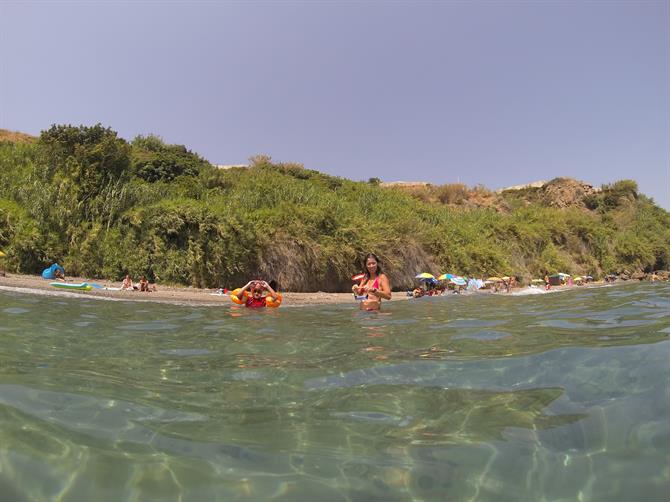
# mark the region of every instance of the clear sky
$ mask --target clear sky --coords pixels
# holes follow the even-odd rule
[[[626,178],[636,179],[642,191],[670,210],[670,0],[637,1],[244,1],[0,1],[0,127],[35,134],[55,123],[104,124],[129,140],[139,134],[159,134],[166,142],[183,144],[216,164],[243,164],[254,154],[268,154],[276,161],[299,162],[310,168],[356,180],[459,182],[496,188],[560,176],[575,177],[596,185]]]

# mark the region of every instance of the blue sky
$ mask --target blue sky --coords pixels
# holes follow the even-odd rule
[[[128,140],[139,134],[157,134],[170,143],[184,144],[216,164],[242,164],[255,154],[269,154],[276,161],[299,162],[310,168],[356,180],[459,182],[496,188],[560,176],[575,177],[596,185],[626,178],[636,179],[642,191],[670,210],[670,1],[461,1],[403,2],[365,1],[133,2],[0,1],[0,127],[35,134],[55,123],[105,124]]]

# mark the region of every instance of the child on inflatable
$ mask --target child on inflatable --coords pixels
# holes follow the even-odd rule
[[[243,288],[239,288],[232,292],[232,295],[237,298],[239,304],[244,303],[247,308],[259,308],[269,306],[274,306],[277,302],[281,303],[279,294],[265,281],[258,280],[254,280],[248,282]],[[265,296],[263,295],[264,291],[269,293]]]

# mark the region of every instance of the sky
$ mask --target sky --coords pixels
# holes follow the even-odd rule
[[[482,185],[492,189],[562,176],[578,178],[596,186],[622,179],[636,179],[642,192],[670,211],[670,0],[600,1],[227,1],[0,1],[0,128],[36,134],[54,124],[92,125],[100,122],[130,141],[137,135],[156,134],[169,143],[183,144],[215,164],[245,164],[252,155],[267,154],[276,162],[298,162],[311,169],[355,180],[412,181]]]

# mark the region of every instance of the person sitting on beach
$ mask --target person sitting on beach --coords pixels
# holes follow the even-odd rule
[[[275,302],[277,299],[277,292],[266,281],[258,280],[251,280],[244,287],[237,290],[237,298],[241,301],[245,301],[245,307],[254,308],[266,307],[266,296],[262,295],[266,290]],[[243,295],[247,290],[251,293],[247,295],[246,302]]]
[[[122,283],[121,290],[133,290],[138,288],[133,285],[132,277],[128,274],[127,273]]]
[[[425,291],[420,287],[416,288],[412,291],[412,297],[415,298],[419,298],[424,296],[425,295]]]
[[[156,287],[155,285],[151,285],[147,279],[146,276],[142,276],[139,283],[141,293],[142,292],[149,292],[156,291]]]
[[[61,268],[55,268],[54,273],[54,279],[62,281],[66,281],[65,280],[64,274]]]
[[[391,300],[391,286],[388,278],[382,271],[379,260],[375,254],[371,253],[366,256],[365,263],[365,276],[361,281],[361,283],[352,287],[353,292],[359,296],[366,295],[366,299],[362,300],[359,307],[364,310],[379,310],[380,308],[382,299]]]

